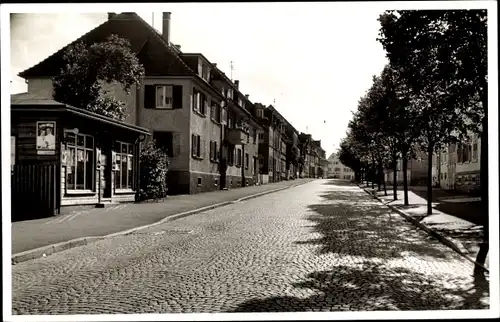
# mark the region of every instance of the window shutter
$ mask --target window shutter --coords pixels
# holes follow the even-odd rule
[[[173,88],[173,109],[182,109],[183,87],[180,85],[174,85]]]
[[[180,155],[181,141],[180,142],[181,136],[180,138],[180,133],[176,132],[174,132],[172,136],[173,136],[172,142],[173,148],[173,155],[174,157]]]
[[[193,133],[191,138],[192,150],[192,155],[196,155],[197,153],[198,148],[197,145],[198,147],[197,140],[197,136],[194,134]]]
[[[154,109],[155,107],[155,96],[156,86],[154,85],[145,85],[144,90],[144,108],[149,109]]]
[[[199,156],[202,158],[204,158],[206,154],[206,152],[205,139],[200,136],[198,136],[200,150],[199,148]]]

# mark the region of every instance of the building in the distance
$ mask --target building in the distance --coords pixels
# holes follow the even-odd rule
[[[342,164],[340,161],[337,153],[333,153],[329,156],[328,161],[327,179],[328,178],[333,178],[346,180],[350,180],[354,179],[354,171],[348,167]]]

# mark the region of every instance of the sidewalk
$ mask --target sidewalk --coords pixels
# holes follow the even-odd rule
[[[409,217],[425,230],[429,230],[440,235],[449,241],[461,251],[465,255],[475,261],[483,235],[483,229],[482,220],[478,211],[478,201],[471,201],[467,199],[461,202],[457,200],[451,201],[455,198],[446,198],[434,197],[432,203],[433,211],[431,215],[427,215],[427,200],[420,196],[415,192],[409,189],[408,193],[409,205],[404,207],[404,191],[398,189],[397,194],[398,200],[393,200],[393,194],[392,187],[387,187],[387,192],[388,196],[384,196],[384,191],[377,191],[377,188],[373,189],[363,184],[359,186],[371,194],[375,193],[376,197],[385,204],[402,212]],[[489,270],[489,254],[486,260],[485,267]]]
[[[312,179],[293,180],[221,191],[216,191],[191,195],[184,195],[170,196],[162,202],[135,203],[121,204],[104,209],[94,208],[72,212],[66,215],[28,221],[12,222],[12,255],[18,253],[79,238],[97,236],[103,236],[154,223],[173,215],[205,207],[249,197],[256,194],[267,193],[277,189],[283,189],[312,181]]]

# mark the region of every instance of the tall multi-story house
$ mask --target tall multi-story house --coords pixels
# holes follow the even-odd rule
[[[253,113],[254,107],[248,96],[243,94],[239,91],[239,80],[233,82],[219,69],[215,66],[212,75],[211,84],[225,96],[225,101],[223,110],[223,114],[221,138],[222,145],[221,164],[221,188],[239,187],[257,184],[259,182],[258,169],[258,152],[259,134],[263,129]]]
[[[286,136],[288,140],[286,147],[286,162],[287,172],[288,172],[287,176],[296,178],[299,174],[299,160],[300,156],[299,141],[299,132],[288,122],[286,122]]]
[[[312,152],[312,135],[301,132],[299,135],[299,146],[301,158],[303,162],[301,166],[300,173],[299,177],[309,178],[310,176],[312,164],[313,162],[311,154]]]
[[[259,145],[260,169],[260,173],[265,176],[267,176],[265,180],[269,180],[269,182],[277,182],[287,179],[286,154],[287,151],[286,142],[289,141],[286,137],[286,119],[271,105],[267,107],[260,103],[256,103],[255,108],[256,114],[259,118],[264,128],[264,132],[262,135],[262,141]]]
[[[161,34],[135,13],[108,14],[108,20],[70,44],[80,41],[87,44],[104,41],[113,34],[129,41],[131,50],[138,58],[145,70],[145,76],[141,83],[133,86],[130,95],[126,95],[120,85],[106,85],[112,95],[125,102],[128,115],[126,122],[150,129],[158,144],[167,150],[170,158],[167,184],[170,194],[181,193],[195,193],[221,189],[221,171],[220,160],[222,143],[227,137],[232,144],[228,146],[234,153],[233,167],[243,167],[245,171],[241,172],[229,167],[227,177],[238,185],[246,185],[247,175],[251,173],[251,150],[249,142],[248,126],[239,121],[246,113],[244,107],[245,97],[233,89],[229,100],[227,93],[223,94],[222,88],[216,88],[214,79],[218,73],[211,62],[202,54],[183,53],[180,46],[172,43],[170,37],[170,12],[163,12],[162,30]],[[56,75],[63,65],[63,54],[68,45],[36,65],[21,73],[21,77],[25,78],[28,85],[28,91],[41,96],[52,97],[53,89],[51,78]],[[226,91],[234,87],[227,86]],[[227,117],[227,126],[223,124]],[[249,184],[253,183],[249,175]]]

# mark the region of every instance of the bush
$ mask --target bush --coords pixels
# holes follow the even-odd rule
[[[167,182],[168,160],[166,152],[156,146],[155,140],[151,140],[142,148],[140,159],[140,182],[139,201],[164,198],[167,196]]]

